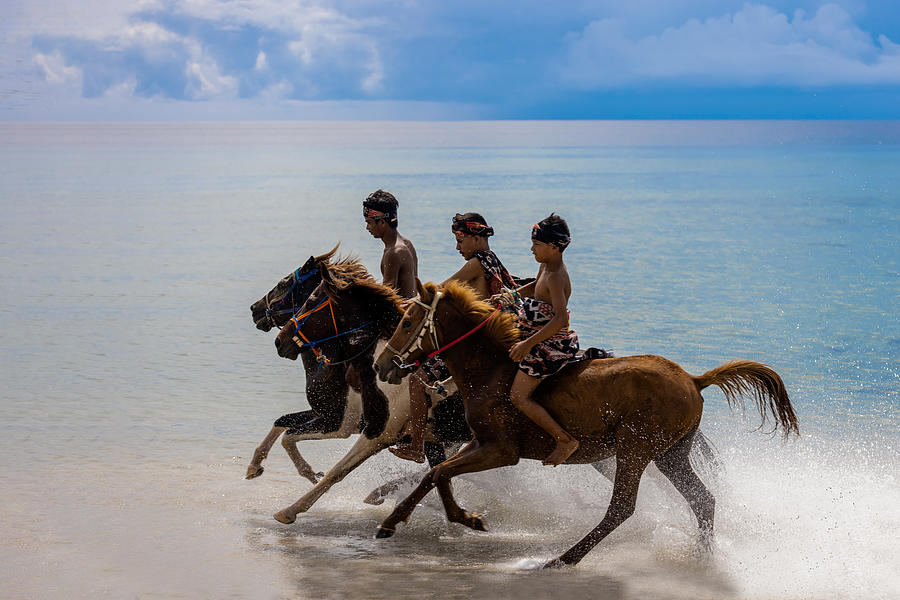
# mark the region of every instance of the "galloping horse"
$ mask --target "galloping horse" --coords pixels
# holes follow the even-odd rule
[[[276,341],[280,356],[291,359],[312,353],[300,351],[310,345],[298,338],[298,326],[311,341],[330,338],[343,340],[344,348],[328,349],[323,353],[325,358],[340,361],[340,357],[361,354],[369,345],[368,336],[377,331],[385,340],[391,335],[404,314],[406,302],[391,289],[377,283],[357,260],[345,259],[335,263],[320,261],[317,266],[322,283],[310,296],[296,317],[285,323]],[[402,434],[408,420],[409,404],[408,387],[382,384],[388,399],[390,417],[382,435],[374,439],[360,438],[349,451],[314,488],[292,505],[276,514],[275,519],[287,523],[294,522],[298,513],[304,512],[333,485],[339,482],[368,458],[396,441]],[[472,435],[466,422],[461,397],[456,393],[442,401],[434,397],[433,418],[428,421],[429,435],[438,442],[459,442],[471,440]],[[716,461],[715,452],[699,432],[693,447],[696,462],[707,472],[715,473]],[[359,405],[348,403],[343,413],[344,425],[331,437],[348,437],[354,430],[353,418],[359,418]],[[402,485],[394,480],[374,491],[365,501],[379,504],[385,494]],[[426,441],[426,452],[432,467],[444,459],[442,446]],[[594,468],[612,481],[614,472],[614,462],[610,459],[591,464]],[[419,481],[423,473],[410,475],[410,484]],[[294,442],[293,431],[285,434],[285,442]],[[323,307],[328,302],[328,311],[322,308],[305,316],[316,307]],[[307,378],[315,376],[307,365]],[[368,351],[366,360],[373,361],[373,354]],[[325,369],[338,364],[329,360]],[[438,451],[428,452],[429,447]]]
[[[715,499],[692,469],[688,456],[702,413],[703,399],[699,391],[712,384],[721,387],[730,406],[746,394],[755,401],[764,426],[769,414],[787,437],[791,432],[799,434],[797,420],[781,378],[770,368],[758,362],[738,361],[724,364],[700,376],[689,375],[675,363],[658,356],[645,355],[584,361],[572,365],[537,388],[533,395],[563,427],[580,441],[579,448],[565,464],[588,463],[615,455],[617,463],[612,497],[604,519],[576,545],[544,566],[576,565],[591,549],[633,514],[641,475],[652,460],[688,502],[697,519],[703,544],[708,546],[712,538]],[[382,381],[397,382],[423,357],[440,351],[464,399],[467,420],[476,438],[456,455],[432,469],[414,491],[382,522],[376,537],[393,536],[400,521],[406,522],[418,502],[436,485],[449,520],[477,530],[487,530],[481,516],[464,511],[453,498],[450,482],[457,475],[516,464],[522,458],[541,460],[552,450],[555,441],[509,402],[509,389],[518,366],[508,358],[508,348],[520,338],[514,318],[477,299],[469,288],[451,283],[442,289],[431,283],[424,285],[417,281],[419,297],[409,308],[375,365]]]
[[[374,344],[378,338],[387,339],[403,315],[402,300],[393,289],[378,284],[358,261],[345,259],[335,263],[320,262],[318,266],[322,283],[309,297],[299,313],[283,326],[275,342],[279,355],[292,360],[311,353],[302,351],[311,347],[324,347],[321,357],[326,368],[338,363],[350,363],[360,379],[370,377],[374,385],[376,380],[373,368]],[[293,505],[275,514],[275,518],[284,523],[294,522],[297,514],[306,511],[332,486],[340,481],[367,459],[400,439],[409,417],[409,386],[382,385],[387,407],[386,423],[381,433],[372,438],[362,435],[344,457],[330,469],[316,485]],[[437,442],[463,442],[472,438],[465,421],[459,394],[435,405],[430,426],[430,436]],[[381,494],[395,484],[389,484],[372,493],[367,501],[379,503]],[[439,457],[429,452],[429,460],[435,464],[445,458],[439,445]],[[331,349],[321,344],[321,340],[340,342]],[[340,306],[333,298],[339,292],[341,296]],[[353,414],[349,405],[346,412]]]
[[[278,419],[255,451],[245,477],[251,479],[262,475],[264,470],[262,464],[277,439],[285,432],[290,432],[282,437],[282,444],[300,474],[314,484],[318,481],[317,475],[297,449],[297,442],[303,440],[345,437],[358,431],[358,417],[347,410],[349,387],[346,376],[346,364],[331,365],[327,368],[319,368],[313,353],[305,353],[302,358],[306,373],[306,394],[311,410],[285,415]],[[297,313],[321,282],[321,269],[337,252],[337,246],[323,255],[310,258],[300,267],[279,281],[276,286],[251,306],[251,314],[256,327],[262,331],[269,331],[274,327],[281,328]],[[356,422],[350,422],[355,416]]]

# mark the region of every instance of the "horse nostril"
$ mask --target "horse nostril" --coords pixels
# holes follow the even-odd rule
[[[380,369],[378,364],[376,362],[373,366],[374,370],[376,374],[380,373]]]
[[[274,342],[276,347],[276,349],[280,349],[281,343],[281,341],[277,336]]]

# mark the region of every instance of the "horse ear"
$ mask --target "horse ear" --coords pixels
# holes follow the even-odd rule
[[[418,294],[421,301],[425,302],[429,301],[425,299],[427,292],[422,283],[420,279],[417,276],[415,280],[416,282],[416,289]]]
[[[319,267],[319,271],[321,278],[321,284],[328,295],[333,297],[337,291],[337,287],[330,270],[320,265]]]

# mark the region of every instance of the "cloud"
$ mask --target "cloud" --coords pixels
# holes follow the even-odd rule
[[[332,102],[328,111],[378,101],[381,112],[396,106],[466,107],[466,114],[490,118],[540,118],[544,115],[603,115],[595,107],[617,94],[624,115],[634,103],[628,93],[650,99],[649,88],[680,93],[685,107],[700,90],[803,90],[810,87],[899,89],[900,82],[900,14],[862,0],[758,0],[748,5],[742,0],[574,0],[563,4],[534,0],[423,2],[416,0],[114,0],[73,5],[67,0],[12,0],[12,16],[0,14],[0,76],[8,84],[0,110],[39,100],[45,106],[71,106],[76,98],[98,103],[114,98],[124,103],[129,93],[142,110],[156,102],[237,103],[244,111],[255,104],[267,118],[279,102],[308,114],[311,102]],[[663,103],[674,95],[661,94],[653,101]],[[780,100],[770,91],[773,106]]]
[[[51,54],[46,54],[38,53],[33,58],[34,64],[47,82],[54,84],[61,84],[80,79],[81,75],[81,71],[78,67],[66,66],[64,57],[58,52]]]
[[[48,82],[56,81],[63,66],[84,72],[84,97],[97,97],[125,81],[135,81],[136,96],[200,100],[235,97],[255,97],[276,84],[286,97],[299,100],[376,98],[384,91],[384,64],[374,37],[366,29],[376,22],[371,19],[352,19],[319,1],[261,1],[185,0],[177,2],[143,2],[141,11],[125,17],[119,12],[109,12],[99,28],[89,28],[75,35],[62,33],[58,26],[51,26],[31,40],[43,65],[47,56],[56,57],[54,65],[37,71]]]
[[[868,34],[855,25],[850,15],[837,4],[822,5],[811,18],[799,10],[791,17],[766,5],[748,4],[737,12],[703,20],[691,19],[676,27],[669,27],[657,34],[638,37],[629,34],[625,23],[620,18],[606,18],[593,21],[580,32],[569,36],[566,51],[559,69],[561,82],[579,89],[610,89],[636,85],[677,82],[687,86],[814,86],[900,84],[900,56],[894,43],[882,34],[876,44]]]

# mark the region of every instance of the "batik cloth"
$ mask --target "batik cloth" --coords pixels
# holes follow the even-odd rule
[[[483,269],[490,297],[504,291],[504,289],[515,290],[517,286],[514,279],[497,257],[493,251],[487,250],[479,250],[474,252],[474,257],[478,259]]]
[[[426,359],[420,366],[421,370],[434,382],[444,381],[452,376],[451,375],[448,368],[439,354],[429,359]]]
[[[579,354],[579,343],[577,333],[567,328],[555,334],[550,338],[536,345],[519,364],[519,370],[530,376],[542,379],[555,374],[568,364],[586,359],[585,354]],[[555,315],[551,304],[531,297],[524,297],[518,311],[519,323],[523,339],[529,337],[546,325]]]

